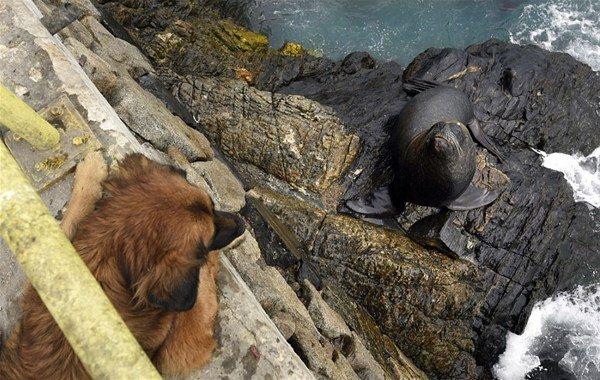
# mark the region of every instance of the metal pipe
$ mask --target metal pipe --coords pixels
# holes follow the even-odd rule
[[[30,184],[3,142],[0,139],[0,234],[20,263],[29,279],[88,372],[94,379],[160,379],[160,376],[99,285],[45,206],[41,199]]]
[[[24,139],[37,149],[49,149],[57,146],[60,138],[59,133],[55,128],[40,116],[28,105],[1,84],[0,85],[0,124],[2,124]]]

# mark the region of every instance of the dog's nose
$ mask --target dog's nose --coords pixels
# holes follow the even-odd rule
[[[244,233],[245,229],[245,222],[239,215],[227,212],[219,211],[215,211],[214,217],[216,230],[214,239],[209,248],[209,250],[218,250],[227,246]]]

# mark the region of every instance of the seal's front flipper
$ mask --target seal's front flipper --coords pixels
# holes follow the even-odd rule
[[[405,80],[403,84],[403,89],[407,94],[411,95],[415,95],[426,90],[442,86],[442,84],[432,81],[421,79],[415,78],[411,78]]]
[[[458,211],[474,209],[485,206],[493,202],[499,196],[499,192],[486,189],[477,188],[472,184],[470,184],[466,191],[457,199],[445,205],[448,209]]]
[[[373,194],[353,200],[347,201],[337,211],[348,214],[365,221],[380,226],[384,226],[391,229],[401,229],[396,217],[404,208],[403,203],[397,207],[393,202],[390,195],[388,186],[377,189]]]
[[[379,217],[386,216],[394,216],[398,213],[391,199],[388,186],[377,189],[373,194],[367,196],[345,202],[346,207],[351,211],[355,213],[367,216],[375,216]]]
[[[487,149],[498,158],[501,162],[505,162],[507,159],[500,151],[496,144],[489,138],[481,128],[477,120],[473,119],[472,121],[467,124],[467,126],[475,139],[483,146]]]

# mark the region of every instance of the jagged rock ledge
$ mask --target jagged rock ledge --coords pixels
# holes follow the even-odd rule
[[[189,5],[184,10],[163,4],[157,14],[145,12],[143,7],[108,2],[106,6],[129,31],[147,54],[161,56],[159,75],[200,123],[198,127],[227,155],[248,187],[258,187],[255,191],[300,239],[336,292],[352,298],[406,354],[431,377],[484,378],[503,348],[506,331],[520,332],[535,301],[587,279],[599,262],[598,216],[592,217],[587,205],[573,202],[571,189],[560,174],[540,167],[540,158],[531,148],[571,153],[577,151],[587,154],[599,144],[600,75],[566,54],[551,53],[533,46],[519,46],[493,40],[465,49],[430,49],[419,56],[405,69],[393,62],[378,62],[365,53],[354,53],[338,62],[305,54],[290,56],[269,49],[251,50],[212,44],[207,38],[212,24],[221,22],[213,7]],[[435,241],[462,258],[457,261],[410,243],[404,235],[337,214],[339,202],[367,192],[390,181],[385,128],[386,121],[400,111],[408,96],[401,90],[404,77],[419,77],[447,83],[464,90],[474,103],[477,118],[510,158],[508,163],[500,164],[483,149],[478,158],[482,182],[506,188],[499,200],[485,209],[451,213],[411,205],[401,217],[401,225],[407,229],[426,216],[431,217]],[[267,260],[277,263],[290,281],[294,281],[294,259],[272,230],[250,209],[258,241],[269,248]],[[353,312],[330,299],[332,306],[350,322]],[[165,34],[178,42],[166,46],[156,41]],[[211,57],[216,54],[225,55],[217,71]]]

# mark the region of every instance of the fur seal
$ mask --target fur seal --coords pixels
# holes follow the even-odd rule
[[[400,114],[388,123],[390,130],[390,146],[395,177],[389,187],[379,189],[367,199],[361,199],[345,203],[351,210],[364,215],[388,215],[396,213],[398,208],[406,201],[426,206],[443,207],[453,210],[467,210],[484,206],[494,201],[499,196],[498,192],[477,188],[471,184],[476,168],[476,146],[473,138],[502,161],[506,160],[497,147],[482,130],[474,116],[472,105],[465,93],[455,88],[428,81],[412,79],[406,82],[404,86],[406,92],[416,95],[405,105]]]

